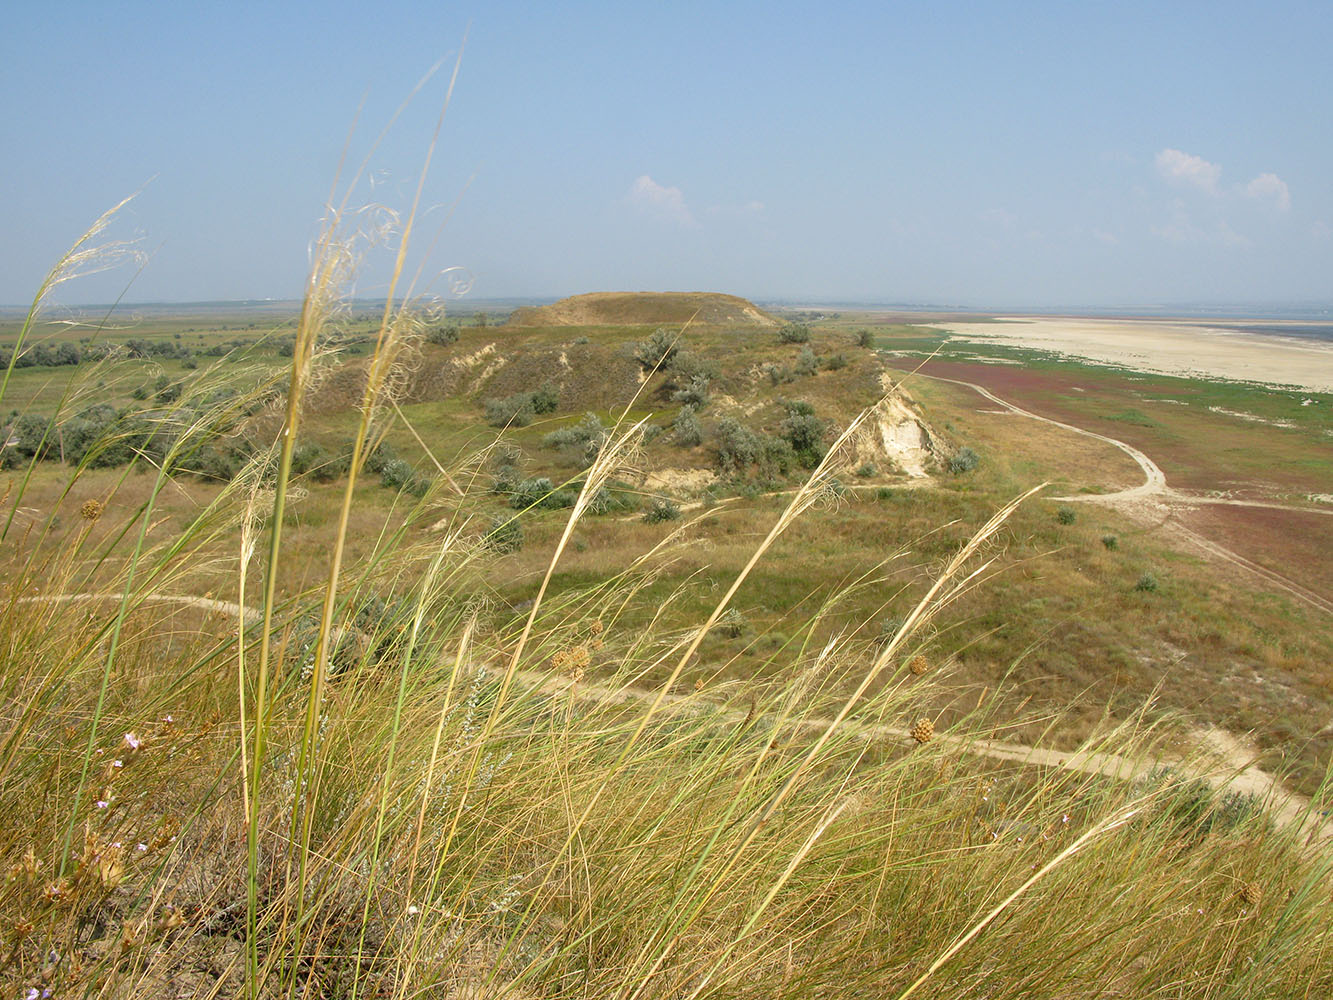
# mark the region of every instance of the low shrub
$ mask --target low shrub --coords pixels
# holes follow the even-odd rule
[[[696,375],[691,380],[689,384],[671,394],[671,401],[692,407],[696,410],[703,410],[711,401],[711,395],[709,391],[709,381],[706,376]]]
[[[979,466],[979,456],[969,447],[965,447],[959,449],[949,460],[948,466],[951,473],[957,475],[973,471]]]
[[[551,509],[560,509],[572,507],[577,498],[577,492],[569,488],[556,488],[548,477],[535,477],[517,483],[510,492],[509,507],[518,510],[524,510],[532,508]]]
[[[637,344],[634,351],[634,356],[644,371],[651,372],[666,367],[678,351],[678,335],[665,327],[658,327],[648,339]]]
[[[796,459],[803,468],[813,469],[824,456],[824,439],[828,431],[827,423],[814,415],[812,407],[807,403],[788,404],[788,415],[782,422],[779,429],[780,437],[788,442]]]
[[[499,427],[511,426],[516,427],[524,427],[531,423],[536,414],[532,404],[531,393],[518,393],[502,399],[491,399],[486,401],[485,406],[486,422],[492,426]]]
[[[591,462],[596,456],[606,438],[607,430],[595,413],[588,412],[578,423],[555,430],[543,436],[542,443],[543,447],[563,449],[574,453],[577,458],[584,462]]]
[[[536,416],[552,413],[559,407],[559,391],[549,382],[536,391],[516,393],[502,399],[489,399],[485,405],[487,422],[492,426],[527,426]]]
[[[672,423],[672,438],[674,443],[682,447],[693,447],[702,443],[703,437],[703,427],[694,407],[690,405],[682,407]]]
[[[418,475],[412,465],[404,460],[395,458],[385,463],[380,470],[381,485],[386,488],[398,490],[419,497],[424,496],[429,489],[431,482],[430,478]]]
[[[808,377],[817,373],[819,362],[817,357],[807,345],[801,349],[793,366],[792,370],[799,377]]]
[[[810,339],[810,330],[805,324],[794,323],[783,326],[778,332],[780,343],[808,343]]]
[[[650,524],[654,524],[679,520],[681,516],[681,512],[678,506],[668,498],[656,497],[651,502],[649,508],[643,516],[643,522]]]
[[[507,554],[521,550],[524,543],[523,529],[517,517],[513,516],[508,517],[498,516],[492,520],[483,537],[483,543],[485,547],[499,554]]]
[[[826,370],[839,370],[845,368],[849,362],[843,353],[838,353],[823,359],[823,365]]]

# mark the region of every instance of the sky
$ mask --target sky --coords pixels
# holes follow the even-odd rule
[[[300,297],[312,241],[331,200],[360,208],[358,224],[408,214],[456,63],[458,76],[431,159],[412,236],[409,268],[417,294],[550,298],[596,290],[715,290],[762,300],[920,303],[984,308],[1333,301],[1333,3],[1231,2],[632,3],[386,2],[176,4],[54,1],[9,6],[0,39],[0,304],[27,304],[49,268],[99,214],[134,193],[106,237],[136,241],[146,260],[60,286],[60,303],[238,300]],[[352,293],[365,298],[385,294],[393,243],[369,247]]]

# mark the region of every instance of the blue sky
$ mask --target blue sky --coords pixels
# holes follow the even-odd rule
[[[11,6],[0,41],[0,304],[27,302],[48,266],[103,209],[141,188],[113,235],[140,237],[151,258],[125,295],[132,302],[299,296],[311,241],[351,126],[350,158],[358,163],[419,78],[440,59],[448,60],[378,146],[352,201],[407,208],[458,48],[467,34],[459,77],[430,175],[417,247],[428,247],[423,288],[443,292],[445,267],[466,268],[476,297],[553,296],[606,289],[716,289],[761,298],[951,303],[990,307],[1330,301],[1333,270],[1333,3],[1220,3],[638,4],[624,3],[154,4],[101,2]],[[63,302],[107,301],[134,276],[124,269],[61,287]],[[368,257],[357,294],[383,294],[384,255]]]

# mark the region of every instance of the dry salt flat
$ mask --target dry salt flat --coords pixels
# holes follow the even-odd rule
[[[965,341],[1030,348],[1151,373],[1212,378],[1294,386],[1317,392],[1333,392],[1333,343],[1254,333],[1198,321],[1178,320],[1035,317],[1000,317],[1001,322],[941,324]]]

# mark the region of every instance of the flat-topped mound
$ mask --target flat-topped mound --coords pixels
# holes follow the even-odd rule
[[[689,321],[705,325],[743,325],[773,327],[781,322],[744,298],[720,293],[688,292],[603,292],[571,296],[547,306],[520,308],[509,319],[509,325],[532,326],[566,326],[684,324]]]

